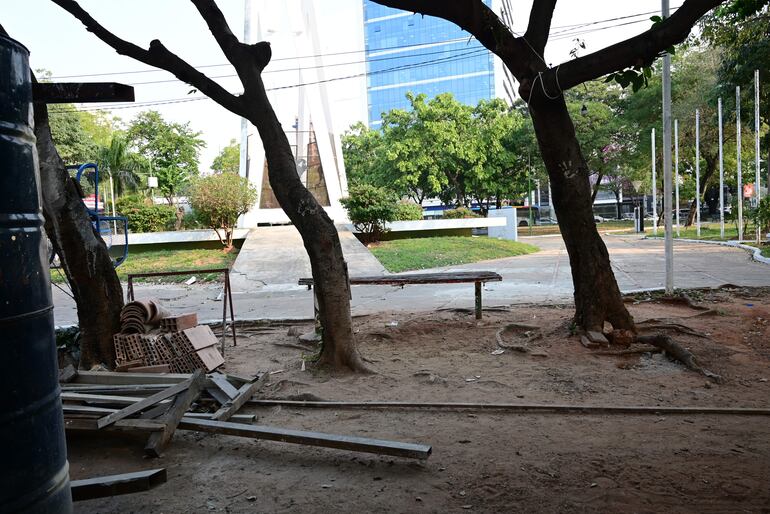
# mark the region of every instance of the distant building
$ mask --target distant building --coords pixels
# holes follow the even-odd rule
[[[381,114],[395,108],[407,109],[409,105],[405,96],[407,92],[422,93],[432,98],[441,93],[450,92],[462,103],[476,105],[480,99],[505,98],[512,102],[512,83],[503,86],[507,76],[499,59],[468,34],[453,23],[436,17],[426,16],[382,6],[370,0],[363,0],[364,31],[367,69],[368,120],[370,128],[378,128],[381,124]],[[498,11],[497,1],[485,0],[487,5]]]

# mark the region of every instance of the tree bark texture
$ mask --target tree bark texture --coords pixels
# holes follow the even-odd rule
[[[257,81],[249,91],[255,98],[247,117],[256,127],[265,148],[269,181],[277,200],[300,234],[310,259],[322,329],[322,347],[319,364],[329,366],[334,369],[349,369],[353,371],[362,371],[366,369],[355,346],[350,309],[350,289],[347,267],[336,227],[323,208],[300,180],[289,142],[282,127],[269,102],[262,80],[259,76]]]
[[[373,0],[379,4],[443,18],[456,24],[473,35],[480,43],[500,57],[506,67],[520,83],[519,94],[528,104],[538,142],[551,182],[554,205],[570,260],[575,291],[576,323],[586,329],[598,329],[608,320],[615,328],[635,331],[633,320],[625,308],[611,267],[607,250],[599,235],[594,222],[587,166],[576,138],[573,124],[566,108],[563,92],[577,85],[627,68],[649,66],[667,48],[684,40],[700,17],[724,0],[686,0],[674,14],[643,33],[597,51],[562,63],[554,67],[545,63],[544,52],[550,31],[556,0],[540,0],[533,3],[525,36],[517,36],[492,9],[480,0]]]
[[[191,0],[224,54],[235,70],[243,86],[243,95],[235,95],[170,51],[158,40],[152,40],[147,50],[120,38],[102,26],[74,0],[51,0],[82,22],[90,32],[121,54],[170,72],[179,79],[191,85],[228,110],[249,120],[257,129],[265,149],[270,184],[282,208],[298,230],[310,259],[323,329],[323,347],[319,363],[357,371],[365,369],[355,347],[350,310],[350,294],[345,261],[337,232],[332,221],[298,177],[294,158],[287,138],[274,112],[267,96],[261,74],[270,61],[271,53],[269,42],[262,42],[250,45],[239,42],[214,0]]]
[[[111,369],[115,363],[113,335],[120,331],[120,313],[123,306],[123,291],[105,243],[95,231],[76,185],[69,175],[54,145],[50,130],[46,104],[35,104],[35,130],[39,160],[46,233],[60,259],[61,265],[66,275],[76,303],[79,324],[81,356],[79,366],[85,370],[101,363]]]
[[[609,321],[615,329],[635,330],[633,320],[625,307],[611,266],[607,249],[597,230],[594,218],[588,167],[582,153],[563,96],[556,99],[543,98],[531,104],[530,110],[538,142],[551,183],[553,201],[563,238],[569,257],[574,287],[574,297],[576,310],[575,319],[577,324],[587,330],[601,330],[605,321]]]

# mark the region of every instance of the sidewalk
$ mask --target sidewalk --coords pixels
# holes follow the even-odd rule
[[[244,262],[235,261],[242,276],[233,294],[236,319],[307,319],[313,313],[312,292],[296,285],[298,277],[309,276],[309,264],[301,246],[295,241],[284,245],[280,237],[289,242],[290,232],[275,230],[270,237],[260,240],[256,236]],[[494,270],[503,276],[503,281],[486,284],[484,291],[485,307],[529,303],[569,303],[572,299],[573,289],[568,257],[561,236],[540,236],[520,239],[542,248],[538,253],[504,259],[423,271],[468,270]],[[680,288],[713,287],[726,283],[749,286],[770,286],[770,266],[752,261],[744,250],[722,246],[675,242],[675,287]],[[358,315],[395,311],[428,311],[445,308],[474,308],[473,284],[447,284],[410,286],[399,288],[383,286],[353,286],[352,313]],[[662,241],[644,240],[636,236],[605,236],[614,272],[622,292],[661,288],[664,284],[664,253]],[[154,297],[176,312],[197,312],[201,320],[222,319],[222,303],[215,300],[223,288],[220,284],[168,285],[139,285],[135,286],[137,298]],[[347,240],[353,251],[345,250],[352,274],[375,274],[381,272],[381,266],[372,264],[373,257],[362,244]],[[58,326],[77,322],[73,301],[54,288],[55,318]]]

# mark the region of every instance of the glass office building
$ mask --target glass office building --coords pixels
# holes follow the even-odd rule
[[[367,68],[367,90],[369,126],[375,129],[381,125],[381,114],[395,108],[408,109],[407,92],[422,93],[431,98],[441,93],[450,92],[461,102],[474,106],[481,99],[495,98],[495,68],[492,54],[474,38],[454,24],[439,18],[426,16],[382,6],[369,0],[364,0],[364,28]],[[485,0],[486,5],[491,5],[492,0]]]

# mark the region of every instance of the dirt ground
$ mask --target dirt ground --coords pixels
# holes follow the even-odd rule
[[[419,410],[354,410],[249,406],[241,412],[256,412],[258,424],[431,444],[434,452],[426,462],[180,431],[161,460],[143,459],[143,440],[125,436],[75,436],[68,438],[71,477],[79,478],[165,466],[169,482],[149,492],[76,503],[78,512],[161,513],[214,512],[706,512],[770,512],[770,425],[768,417],[727,415],[586,414]],[[243,327],[237,348],[228,348],[226,371],[243,373],[273,371],[264,397],[288,399],[311,395],[327,400],[378,400],[428,402],[505,402],[596,405],[770,407],[770,288],[691,292],[693,300],[716,311],[710,313],[641,297],[628,305],[637,322],[656,317],[685,325],[707,337],[667,332],[694,353],[705,368],[724,377],[720,385],[658,354],[600,355],[608,349],[587,349],[570,332],[571,306],[530,306],[487,311],[479,323],[468,312],[390,313],[355,319],[360,351],[376,374],[334,376],[302,367],[302,351],[295,336],[287,336],[288,324]],[[541,331],[507,330],[501,335],[506,344],[526,344],[528,353],[508,350],[495,356],[497,330],[515,322],[541,327]],[[312,325],[293,325],[307,333]]]

